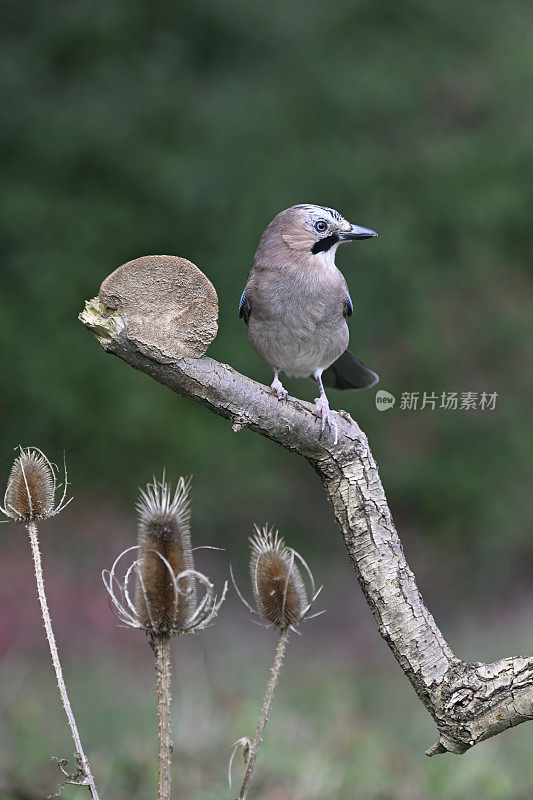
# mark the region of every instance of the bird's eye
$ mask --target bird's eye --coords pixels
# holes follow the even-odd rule
[[[319,232],[321,233],[326,231],[328,226],[325,220],[318,220],[315,224],[315,229]]]

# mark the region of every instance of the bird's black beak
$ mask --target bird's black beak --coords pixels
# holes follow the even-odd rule
[[[336,233],[341,241],[365,239],[379,236],[376,232],[368,228],[356,225],[352,225],[351,230],[347,231],[340,231]]]

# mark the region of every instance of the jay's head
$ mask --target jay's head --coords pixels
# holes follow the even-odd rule
[[[299,204],[291,207],[279,213],[264,231],[257,254],[264,257],[271,251],[280,248],[300,251],[298,255],[321,255],[334,256],[337,246],[345,242],[374,237],[378,234],[373,230],[350,223],[337,211],[328,207],[310,204]]]

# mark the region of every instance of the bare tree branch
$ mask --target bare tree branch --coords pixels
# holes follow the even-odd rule
[[[193,399],[229,421],[236,432],[246,427],[303,456],[318,473],[344,538],[351,562],[380,632],[423,703],[437,724],[440,740],[427,751],[428,755],[446,752],[461,754],[480,741],[533,717],[533,658],[509,658],[490,664],[464,662],[454,655],[425,605],[404,555],[402,545],[395,529],[378,472],[365,435],[345,411],[335,415],[340,435],[335,446],[332,435],[319,439],[320,424],[312,405],[294,398],[279,402],[266,387],[207,357],[174,359],[149,357],[127,334],[125,321],[119,311],[113,311],[96,298],[87,303],[79,319],[98,339],[103,348],[182,396]],[[152,342],[157,333],[153,320],[150,334]],[[162,330],[160,340],[164,341],[167,332]]]

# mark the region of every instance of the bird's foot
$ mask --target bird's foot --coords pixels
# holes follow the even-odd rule
[[[330,409],[328,400],[325,394],[324,394],[315,399],[316,409],[321,421],[321,428],[320,439],[324,433],[326,425],[327,424],[334,437],[334,444],[336,445],[338,441],[338,427],[332,418],[332,413]]]
[[[274,394],[280,401],[281,399],[286,400],[288,397],[288,392],[283,386],[276,374],[270,388]]]

